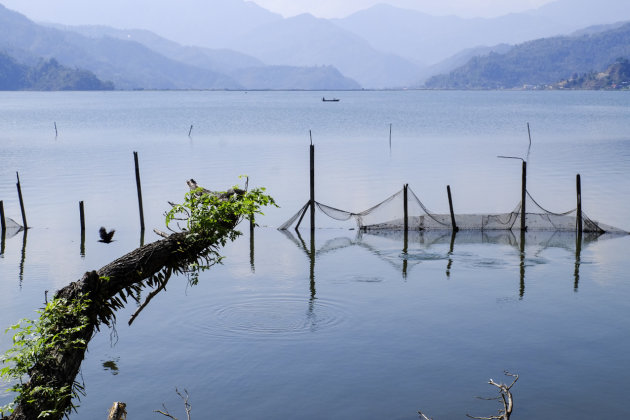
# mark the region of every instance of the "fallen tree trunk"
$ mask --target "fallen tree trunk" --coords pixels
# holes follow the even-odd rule
[[[186,231],[174,233],[161,240],[143,246],[106,265],[97,271],[88,272],[79,280],[57,291],[54,299],[63,299],[67,302],[86,302],[80,315],[69,315],[59,322],[59,328],[73,328],[83,324],[81,328],[73,334],[70,341],[83,340],[86,344],[82,346],[57,346],[45,360],[37,363],[28,371],[29,381],[21,388],[30,393],[42,388],[55,389],[73,389],[90,339],[102,324],[110,326],[115,320],[115,311],[123,306],[129,297],[134,298],[142,288],[149,286],[158,289],[166,283],[173,272],[185,272],[188,266],[201,258],[211,265],[217,248],[226,241],[226,236],[234,234],[234,229],[242,214],[234,214],[230,217],[216,221],[218,228],[203,235]],[[63,399],[32,398],[28,399],[18,397],[16,407],[8,419],[15,420],[29,420],[38,418],[41,412],[50,412],[49,419],[61,419],[72,405],[72,394],[68,393]],[[245,192],[240,190],[231,190],[216,196],[221,200],[239,199]]]

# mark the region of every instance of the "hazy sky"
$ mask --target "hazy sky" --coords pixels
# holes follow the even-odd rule
[[[287,16],[308,12],[319,17],[343,17],[355,11],[367,8],[378,3],[387,3],[400,7],[409,8],[432,14],[452,14],[464,17],[481,16],[488,17],[535,8],[554,0],[253,0],[259,5],[277,13]],[[109,21],[99,21],[99,12],[90,13],[98,10],[100,6],[116,8],[117,1],[95,0],[0,0],[0,3],[10,9],[23,13],[33,20],[69,24],[85,23],[92,24],[113,24]],[[143,6],[147,4],[142,0],[125,0],[125,9],[134,10],[138,13],[151,13],[150,9]],[[218,0],[209,0],[204,3],[210,11],[217,4]],[[102,20],[109,20],[106,16],[101,15]],[[153,0],[156,2],[173,0]],[[126,20],[121,15],[122,21]]]
[[[474,17],[478,16],[489,17],[536,8],[554,0],[252,0],[256,3],[272,11],[288,16],[306,12],[322,17],[342,17],[358,10],[364,9],[379,3],[386,3],[400,7],[418,10],[426,13],[443,15],[448,14],[458,15],[462,17]]]

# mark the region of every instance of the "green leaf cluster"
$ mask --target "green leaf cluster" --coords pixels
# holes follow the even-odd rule
[[[228,240],[232,241],[242,233],[233,228],[244,218],[254,218],[256,214],[263,214],[260,208],[270,205],[276,206],[275,201],[269,195],[265,194],[265,188],[256,188],[246,192],[235,187],[225,192],[211,192],[202,188],[194,189],[187,193],[182,204],[174,204],[171,209],[166,215],[166,225],[170,228],[173,221],[186,221],[185,229],[192,238],[217,240],[217,245],[225,245]]]
[[[233,241],[242,233],[234,228],[244,217],[255,223],[255,215],[262,214],[261,208],[267,206],[277,206],[273,198],[265,193],[265,188],[256,188],[246,191],[235,186],[226,192],[212,192],[200,187],[186,193],[183,204],[172,204],[171,210],[166,213],[166,225],[170,230],[181,230],[187,232],[186,241],[183,245],[182,252],[190,247],[194,247],[198,244],[207,244],[204,251],[197,255],[194,260],[188,261],[186,272],[190,275],[189,280],[192,285],[198,283],[198,274],[215,264],[220,263],[223,257],[218,253],[218,248],[223,246],[229,241]],[[177,223],[177,229],[172,228],[173,223]],[[180,227],[179,222],[185,223],[185,227]]]
[[[42,407],[38,419],[63,414],[67,415],[77,407],[67,402],[83,393],[83,386],[75,381],[72,387],[66,386],[57,387],[53,384],[39,385],[31,388],[24,386],[32,374],[32,367],[37,364],[41,366],[54,366],[61,362],[59,355],[66,349],[75,348],[84,348],[87,344],[86,340],[78,337],[80,333],[88,324],[89,320],[85,313],[90,301],[85,297],[71,301],[61,298],[56,298],[47,304],[43,310],[36,311],[40,314],[38,320],[23,319],[5,331],[13,333],[13,346],[0,357],[1,364],[0,377],[11,384],[9,391],[17,393],[15,400],[10,404],[0,407],[0,416],[12,412],[16,404],[34,404],[38,407]]]

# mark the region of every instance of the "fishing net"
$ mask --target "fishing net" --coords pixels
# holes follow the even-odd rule
[[[453,228],[451,214],[441,214],[430,211],[408,186],[406,194],[404,188],[374,206],[360,212],[350,212],[317,202],[315,202],[316,207],[320,212],[333,219],[341,221],[355,220],[359,229],[367,231],[382,230],[402,230],[405,226],[405,196],[407,201],[407,225],[409,230],[449,230]],[[562,212],[554,212],[544,209],[527,191],[525,225],[529,231],[576,231],[578,221],[577,208]],[[454,214],[455,224],[459,230],[480,230],[484,231],[503,230],[521,230],[521,203],[519,202],[510,212],[494,214]],[[620,229],[600,223],[590,218],[582,211],[582,220],[583,232],[609,233],[627,233]],[[278,229],[285,230],[294,224],[298,218],[302,218],[310,203],[308,203]]]
[[[4,233],[5,237],[10,238],[14,236],[18,233],[23,230],[23,226],[13,220],[13,219],[9,218],[5,218],[5,220],[6,232]]]

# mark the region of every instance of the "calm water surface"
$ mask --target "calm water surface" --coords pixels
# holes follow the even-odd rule
[[[250,175],[250,185],[265,186],[281,207],[266,211],[253,238],[247,233],[225,249],[226,262],[201,275],[199,286],[189,287],[185,278],[174,279],[130,327],[126,324],[135,304],[118,314],[117,340],[104,330],[92,340],[82,374],[87,390],[75,419],[105,418],[112,401],[127,401],[130,418],[155,418],[163,402],[180,419],[185,415],[174,388],[188,389],[194,418],[414,419],[419,408],[436,419],[495,414],[495,403],[473,399],[478,395],[494,395],[487,379],[501,380],[504,368],[522,375],[514,389],[516,406],[513,419],[626,417],[625,377],[630,371],[628,236],[587,238],[580,244],[572,234],[530,233],[526,235],[468,233],[411,235],[405,248],[402,235],[361,234],[320,214],[314,238],[309,231],[282,233],[275,229],[308,201],[308,161],[309,129],[316,146],[317,200],[349,211],[362,211],[409,184],[431,211],[448,212],[445,185],[452,187],[457,212],[510,212],[520,201],[520,162],[496,156],[528,157],[527,121],[531,125],[532,145],[528,160],[528,190],[543,207],[559,212],[575,208],[575,174],[581,173],[585,213],[597,220],[630,231],[630,94],[613,92],[336,92],[339,103],[321,103],[321,92],[110,92],[104,93],[0,93],[0,196],[8,217],[21,221],[14,174],[19,171],[30,227],[28,234],[6,237],[0,258],[0,322],[6,327],[42,306],[45,290],[55,290],[156,237],[151,228],[162,228],[167,202],[181,200],[191,177],[210,189],[222,189],[240,182],[239,175]],[[147,233],[140,237],[132,151],[139,152]],[[115,242],[107,245],[96,242],[100,225],[116,229]],[[82,248],[77,202],[85,201],[87,234]],[[10,337],[2,335],[0,349],[9,347]]]

